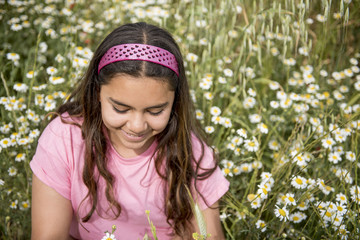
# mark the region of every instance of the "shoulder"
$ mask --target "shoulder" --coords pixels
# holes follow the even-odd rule
[[[50,122],[48,124],[43,131],[39,140],[40,142],[43,141],[49,141],[49,139],[59,138],[62,139],[81,139],[82,137],[81,131],[82,119],[73,117],[66,113],[62,114],[63,115],[58,116]]]
[[[192,131],[191,136],[191,142],[194,153],[195,152],[201,151],[199,152],[205,151],[209,151],[213,152],[213,149],[209,146],[198,136],[194,133]]]
[[[214,165],[215,161],[214,149],[209,146],[200,138],[194,133],[192,133],[191,136],[192,149],[194,157],[196,162],[202,162],[202,165],[205,164],[205,166]],[[205,162],[203,161],[201,160],[205,160]]]

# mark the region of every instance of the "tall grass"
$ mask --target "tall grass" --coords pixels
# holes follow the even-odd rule
[[[360,203],[359,182],[360,76],[359,71],[360,5],[358,1],[305,0],[245,1],[220,0],[216,1],[92,1],[64,2],[47,0],[43,1],[1,1],[0,68],[2,83],[0,90],[0,159],[0,232],[3,239],[28,239],[30,231],[31,172],[29,162],[35,150],[38,136],[44,126],[41,121],[47,113],[64,101],[72,86],[83,73],[96,46],[113,28],[125,22],[146,21],[167,28],[176,38],[184,55],[187,72],[198,116],[219,155],[221,169],[231,183],[230,190],[222,200],[221,215],[227,239],[358,239],[360,234],[359,209]]]

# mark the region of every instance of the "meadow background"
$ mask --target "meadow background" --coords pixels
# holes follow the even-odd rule
[[[359,239],[360,231],[359,135],[360,131],[360,2],[353,0],[290,0],[258,1],[242,0],[192,1],[188,0],[98,1],[49,0],[41,1],[0,0],[0,224],[0,239],[30,239],[31,173],[29,163],[35,150],[38,138],[45,125],[44,116],[66,100],[71,88],[83,74],[96,47],[111,30],[124,23],[146,21],[168,29],[174,36],[182,50],[196,108],[196,113],[219,155],[221,169],[231,183],[229,192],[223,199],[221,206],[221,217],[227,239]]]

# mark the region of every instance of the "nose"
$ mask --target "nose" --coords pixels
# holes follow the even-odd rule
[[[131,114],[131,115],[127,122],[127,127],[132,133],[136,134],[140,134],[146,131],[148,125],[146,120],[144,114],[140,113],[133,113],[135,114]]]

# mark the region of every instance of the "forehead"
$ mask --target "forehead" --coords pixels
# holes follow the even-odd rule
[[[162,103],[171,101],[172,102],[174,98],[174,92],[166,79],[162,79],[146,77],[134,77],[129,75],[121,74],[122,75],[117,75],[110,79],[110,81],[106,84],[101,86],[100,93],[101,97],[106,97],[121,101],[123,103],[125,103],[130,106],[136,105],[143,106]]]

